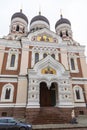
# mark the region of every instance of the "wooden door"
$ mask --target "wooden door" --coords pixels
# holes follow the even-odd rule
[[[40,85],[40,106],[43,107],[50,106],[51,104],[50,90],[48,89],[46,83],[42,82]]]

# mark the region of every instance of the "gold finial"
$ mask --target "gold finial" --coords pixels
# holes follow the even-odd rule
[[[62,9],[60,9],[60,18],[64,17],[63,16],[62,13]]]

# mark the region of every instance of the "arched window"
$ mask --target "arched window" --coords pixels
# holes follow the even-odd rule
[[[71,58],[71,69],[74,70],[75,70],[75,65],[74,60],[75,59]]]
[[[67,29],[66,31],[66,36],[69,36]]]
[[[18,64],[18,62],[19,50],[15,49],[9,49],[8,57],[7,62],[6,69],[9,70],[17,70]]]
[[[10,99],[11,88],[7,88],[6,91],[5,95],[5,99]]]
[[[36,64],[39,60],[39,54],[37,53],[35,53],[35,62]]]
[[[50,55],[55,59],[55,54]]]
[[[17,31],[19,31],[19,25],[17,25],[16,30]]]
[[[43,55],[43,57],[44,59],[47,55],[45,52]]]
[[[63,35],[61,30],[60,33],[60,37],[64,36]]]
[[[23,33],[25,33],[25,28],[23,28]]]
[[[12,102],[13,100],[14,90],[14,86],[13,85],[9,83],[9,84],[4,85],[2,89],[1,97],[1,101],[4,102]]]
[[[80,99],[80,91],[78,90],[76,90],[76,98],[79,99]]]
[[[77,85],[73,87],[74,94],[74,98],[76,102],[84,102],[84,100],[83,89],[79,86]]]
[[[16,58],[15,54],[12,54],[11,57],[10,67],[14,67],[15,65],[15,58]]]

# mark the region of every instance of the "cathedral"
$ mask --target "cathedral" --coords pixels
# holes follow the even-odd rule
[[[82,115],[87,115],[87,68],[85,52],[85,47],[73,39],[73,35],[71,26],[71,22],[67,19],[60,15],[60,19],[57,21],[55,21],[55,32],[50,30],[50,23],[48,19],[39,12],[39,14],[31,19],[29,23],[27,17],[21,9],[20,11],[13,14],[11,18],[11,21],[9,29],[9,34],[0,39],[0,116],[12,116],[17,118],[22,119],[33,124],[44,124],[59,123],[64,122],[66,123],[70,121],[71,117],[72,110],[74,110],[75,116]]]

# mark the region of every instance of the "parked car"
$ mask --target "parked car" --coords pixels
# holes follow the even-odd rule
[[[28,124],[18,121],[12,117],[0,117],[0,130],[32,130],[32,125]]]

